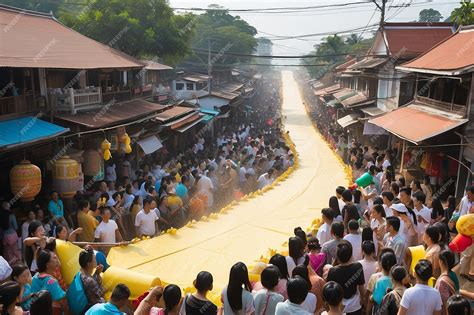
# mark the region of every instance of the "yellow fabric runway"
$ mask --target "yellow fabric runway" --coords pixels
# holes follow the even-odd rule
[[[289,132],[300,156],[300,166],[280,185],[258,197],[239,204],[228,213],[208,222],[198,222],[192,227],[185,227],[177,231],[176,235],[166,234],[153,239],[142,241],[127,247],[113,248],[107,257],[111,265],[159,277],[163,282],[176,284],[183,288],[192,286],[192,282],[199,271],[205,270],[211,272],[214,277],[215,293],[226,285],[230,268],[235,262],[240,261],[251,264],[271,248],[278,249],[291,236],[294,227],[300,226],[304,229],[311,225],[312,220],[320,216],[320,209],[326,206],[337,185],[348,185],[344,169],[320,135],[316,133],[304,108],[297,84],[291,71],[282,73],[283,79],[283,111],[285,127]]]

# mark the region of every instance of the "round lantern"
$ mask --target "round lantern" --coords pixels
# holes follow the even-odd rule
[[[42,180],[41,179],[41,172],[40,168],[32,164],[27,160],[23,160],[17,165],[13,167],[10,171],[10,182],[12,193],[23,202],[32,201],[36,195],[38,195],[41,189]]]
[[[84,175],[89,176],[97,176],[101,171],[101,164],[104,164],[103,163],[100,152],[97,150],[88,150],[84,152],[83,156],[84,160],[83,167],[83,171]]]
[[[59,159],[54,163],[52,167],[53,185],[53,189],[59,192],[63,198],[72,198],[80,188],[78,186],[80,174],[79,163],[75,160],[70,158],[69,156],[65,155]]]

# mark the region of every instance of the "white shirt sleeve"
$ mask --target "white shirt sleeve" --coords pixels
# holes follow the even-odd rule
[[[140,212],[136,215],[135,220],[135,227],[139,227],[141,224],[141,212]]]
[[[442,301],[441,296],[439,292],[437,292],[438,294],[436,296],[436,304],[435,309],[436,311],[440,311],[442,308]]]
[[[400,306],[404,307],[405,309],[409,309],[410,303],[410,291],[408,290],[406,290],[402,297],[401,301],[400,302]]]
[[[94,237],[97,239],[100,239],[101,230],[100,228],[100,224],[96,229],[94,233]]]

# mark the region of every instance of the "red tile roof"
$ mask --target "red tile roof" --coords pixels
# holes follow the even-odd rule
[[[6,6],[0,5],[0,24],[2,28],[0,35],[0,66],[11,67],[78,69],[119,68],[140,68],[144,65],[134,58],[87,37],[61,24],[52,15],[20,10]]]
[[[413,60],[400,66],[399,69],[417,72],[421,72],[437,74],[455,75],[465,72],[469,72],[474,70],[474,27],[462,29],[457,33],[439,44],[424,54]]]

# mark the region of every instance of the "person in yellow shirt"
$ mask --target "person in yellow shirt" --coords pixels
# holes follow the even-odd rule
[[[82,228],[82,234],[78,235],[78,240],[86,242],[94,242],[94,236],[95,230],[99,223],[96,218],[88,214],[90,209],[90,205],[89,201],[85,200],[80,200],[78,204],[78,216],[77,218],[79,227]]]

